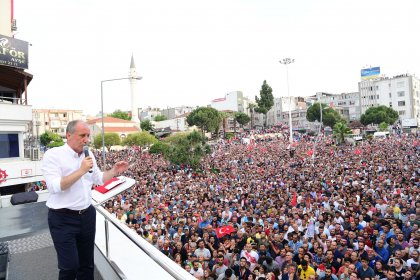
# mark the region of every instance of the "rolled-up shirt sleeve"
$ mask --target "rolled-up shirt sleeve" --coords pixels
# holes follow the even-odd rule
[[[54,154],[47,151],[44,156],[42,161],[41,170],[43,174],[47,186],[50,193],[57,193],[62,192],[61,185],[61,181],[62,173],[57,155],[54,155]]]

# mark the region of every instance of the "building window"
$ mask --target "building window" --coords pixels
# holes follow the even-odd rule
[[[398,92],[397,93],[398,97],[404,97],[405,96],[405,92],[404,91],[400,91]]]
[[[376,95],[376,99],[379,99],[379,95]]]
[[[392,98],[392,94],[393,93],[389,92],[389,98]]]
[[[405,110],[400,111],[398,112],[400,116],[404,116],[405,114]]]
[[[19,157],[19,141],[18,134],[0,134],[0,158],[8,158]]]
[[[405,101],[398,101],[398,106],[405,106]]]
[[[401,82],[397,82],[397,88],[401,88],[405,86],[405,82],[403,81],[399,81]]]

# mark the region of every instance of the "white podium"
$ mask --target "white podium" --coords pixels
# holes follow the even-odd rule
[[[122,183],[112,188],[108,191],[106,193],[102,193],[98,191],[95,189],[92,190],[92,197],[93,203],[94,205],[98,205],[104,202],[126,190],[131,187],[135,184],[135,180],[134,179],[123,176],[119,176],[118,179],[123,181]]]

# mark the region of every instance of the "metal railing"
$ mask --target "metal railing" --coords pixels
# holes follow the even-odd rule
[[[0,103],[12,104],[21,105],[26,105],[26,100],[22,98],[23,99],[19,98],[11,97],[1,96],[1,92],[0,94]],[[18,102],[21,101],[21,103]]]
[[[191,274],[167,257],[151,244],[125,225],[107,211],[100,205],[95,206],[97,212],[96,235],[95,243],[97,247],[103,254],[107,258],[110,263],[115,263],[120,270],[120,274],[124,276],[120,279],[139,279],[141,273],[141,279],[158,279],[162,280],[167,279],[192,280],[196,279]]]

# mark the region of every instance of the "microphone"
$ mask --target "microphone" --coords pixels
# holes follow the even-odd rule
[[[89,154],[89,150],[88,146],[83,146],[83,150],[85,157],[91,156]],[[91,169],[90,168],[89,173],[91,173],[94,171]]]

